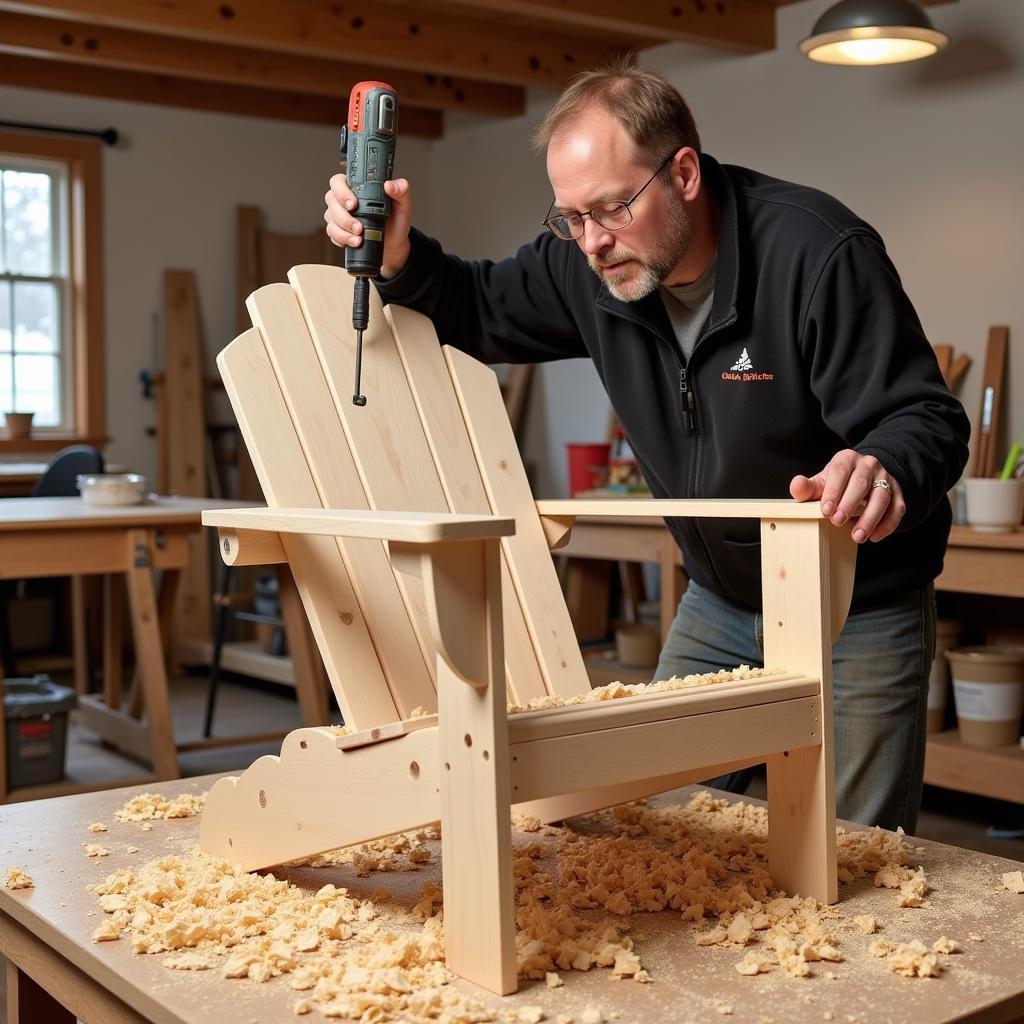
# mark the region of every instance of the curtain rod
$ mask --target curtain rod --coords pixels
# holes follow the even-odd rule
[[[116,129],[110,128],[100,131],[96,131],[71,127],[63,127],[3,120],[0,123],[0,128],[8,128],[47,133],[53,133],[98,139],[110,146],[116,145],[119,135]]]

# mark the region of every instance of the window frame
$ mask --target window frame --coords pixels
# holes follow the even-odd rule
[[[63,385],[64,396],[71,399],[70,428],[42,428],[27,439],[15,439],[0,435],[0,453],[52,452],[70,443],[86,443],[102,448],[106,443],[104,359],[104,320],[102,267],[102,175],[101,144],[97,141],[46,137],[32,134],[0,131],[0,153],[23,159],[63,163],[67,185],[67,249],[68,285],[62,308],[68,317],[69,349],[65,365],[70,367],[72,378]]]

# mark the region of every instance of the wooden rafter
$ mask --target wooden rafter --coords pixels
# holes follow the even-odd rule
[[[75,94],[81,94],[241,115],[338,126],[344,121],[345,100],[307,94],[172,77],[158,74],[94,67],[6,54],[0,62],[0,84]],[[409,107],[402,110],[403,132],[411,136],[438,138],[442,135],[443,114],[438,111]]]
[[[574,26],[585,26],[623,34],[625,38],[643,36],[660,40],[682,40],[737,50],[762,51],[775,48],[775,9],[759,0],[645,0],[575,0],[570,4],[563,0],[459,0],[467,6],[550,20],[571,32]]]
[[[380,69],[365,63],[353,63],[209,42],[197,42],[178,37],[0,10],[0,52],[42,57],[122,70],[151,72],[170,76],[335,98],[342,118],[344,101],[355,82],[380,77]],[[387,78],[401,96],[403,108],[456,109],[497,116],[518,116],[524,111],[525,93],[522,87],[390,69]]]
[[[506,24],[499,29],[461,15],[439,16],[434,12],[422,17],[413,9],[361,2],[342,5],[324,0],[289,0],[288,4],[258,0],[231,0],[217,5],[204,0],[178,0],[172,5],[159,0],[0,0],[0,9],[67,18],[73,20],[290,53],[356,61],[377,66],[380,73],[391,68],[438,73],[441,68],[452,74],[511,84],[559,88],[577,71],[599,64],[638,45],[636,37],[617,43],[595,42],[576,33],[526,32]]]

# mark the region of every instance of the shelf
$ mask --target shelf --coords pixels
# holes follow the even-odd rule
[[[223,670],[289,686],[295,687],[295,678],[292,660],[289,656],[278,656],[267,654],[257,642],[253,641],[226,642],[222,651],[221,664]],[[210,665],[213,646],[209,641],[183,641],[176,649],[177,658],[184,666]]]
[[[924,779],[924,783],[1017,803],[1024,803],[1024,752],[1018,743],[999,747],[976,747],[963,744],[956,729],[928,736]]]

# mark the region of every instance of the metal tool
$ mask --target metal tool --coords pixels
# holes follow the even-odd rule
[[[361,81],[350,92],[348,119],[341,132],[342,166],[358,204],[353,216],[362,224],[362,244],[357,247],[345,247],[344,268],[356,278],[352,306],[353,328],[356,332],[355,382],[353,404],[364,407],[367,398],[360,393],[363,333],[369,321],[369,279],[380,274],[383,260],[385,227],[391,212],[391,201],[384,191],[384,184],[392,175],[397,136],[398,106],[397,93],[391,86],[379,81]]]

